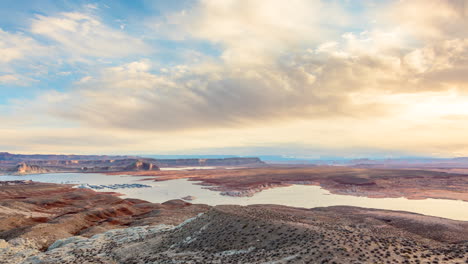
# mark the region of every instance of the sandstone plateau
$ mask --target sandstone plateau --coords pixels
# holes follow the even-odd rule
[[[2,152],[0,155],[0,174],[25,174],[48,173],[73,172],[100,173],[105,172],[148,171],[157,171],[161,167],[207,166],[209,167],[226,166],[262,166],[265,164],[258,158],[248,158],[248,157],[213,159],[156,159],[133,156],[108,156],[86,155],[29,155],[13,154]]]

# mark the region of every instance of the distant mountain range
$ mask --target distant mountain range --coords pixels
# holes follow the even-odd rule
[[[263,155],[256,157],[242,157],[231,155],[112,155],[64,155],[42,154],[14,154],[6,152],[0,152],[0,172],[28,174],[26,173],[55,172],[99,172],[145,170],[156,170],[160,167],[211,166],[257,166],[267,164],[344,166],[367,168],[392,168],[446,170],[457,172],[468,171],[468,157],[446,158],[414,157],[379,159],[362,158],[358,159],[352,159],[336,157],[330,158],[312,158],[297,156]]]
[[[389,158],[361,158],[357,159],[353,158],[337,157],[313,158],[305,156],[273,155],[258,155],[257,157],[268,164],[299,165],[320,165],[343,166],[370,168],[398,168],[421,169],[463,169],[468,168],[468,157],[443,158],[423,157],[411,157]],[[158,158],[231,158],[237,156],[221,155],[140,155],[145,157]]]

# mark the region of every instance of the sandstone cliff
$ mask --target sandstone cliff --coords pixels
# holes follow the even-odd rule
[[[15,173],[19,169],[21,174],[51,172],[49,173],[62,172],[91,172],[95,173],[106,172],[137,171],[158,171],[160,167],[186,167],[211,166],[215,167],[220,166],[248,166],[256,167],[263,166],[264,162],[257,158],[242,157],[234,158],[204,159],[157,159],[140,157],[124,156],[107,156],[85,155],[28,155],[12,154],[4,152],[0,152],[0,174],[7,173]],[[27,164],[28,165],[17,168],[17,164]]]
[[[138,160],[139,161],[136,161],[125,168],[125,171],[142,171],[140,170],[149,171],[158,171],[160,170],[159,167],[152,163]]]
[[[36,174],[45,173],[49,172],[49,170],[36,165],[29,165],[25,163],[19,163],[11,172],[14,174]]]

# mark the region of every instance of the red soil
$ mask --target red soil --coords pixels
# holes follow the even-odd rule
[[[26,238],[42,238],[39,242],[41,247],[46,247],[58,239],[76,235],[89,236],[111,229],[136,225],[161,224],[178,224],[184,220],[208,209],[207,205],[195,205],[179,200],[158,204],[136,199],[121,199],[114,193],[101,193],[86,189],[73,188],[69,185],[63,185],[43,183],[30,183],[28,184],[4,185],[0,186],[0,239],[8,240],[19,237]]]

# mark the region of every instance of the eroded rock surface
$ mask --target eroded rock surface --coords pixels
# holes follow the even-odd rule
[[[112,229],[123,227],[162,224],[177,224],[210,208],[205,205],[195,205],[179,200],[158,204],[136,199],[120,199],[116,193],[105,193],[97,192],[87,189],[80,189],[67,185],[25,182],[21,184],[17,182],[13,185],[3,184],[0,188],[0,238],[9,241],[18,238],[34,240],[39,249],[45,249],[59,239],[77,235],[88,237]]]

